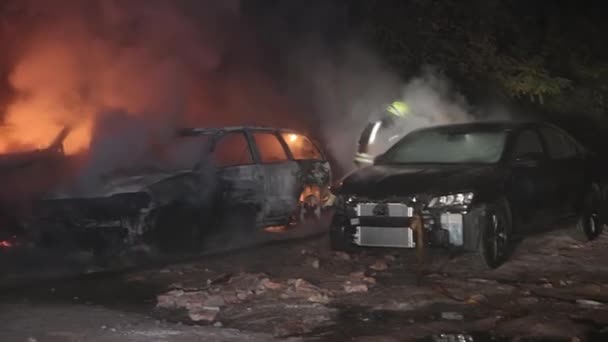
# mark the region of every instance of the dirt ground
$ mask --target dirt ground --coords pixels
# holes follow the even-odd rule
[[[529,237],[519,243],[510,262],[496,270],[486,271],[478,267],[475,255],[455,255],[442,251],[428,251],[423,272],[419,273],[414,251],[376,250],[348,254],[330,252],[326,235],[286,242],[273,243],[157,267],[52,280],[40,280],[17,286],[4,286],[0,298],[0,341],[258,341],[281,340],[308,341],[608,341],[608,234],[604,234],[596,241],[584,244],[573,241],[564,229]]]

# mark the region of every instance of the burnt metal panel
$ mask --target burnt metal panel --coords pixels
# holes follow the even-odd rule
[[[262,208],[264,201],[265,194],[264,183],[264,174],[259,165],[244,165],[240,166],[229,167],[218,170],[219,190],[218,188],[221,203],[218,204],[223,207],[228,207],[236,205],[246,205],[258,208],[258,213],[255,221],[261,222],[263,219],[263,212]]]
[[[297,163],[292,161],[288,161],[280,163],[259,165],[263,169],[264,181],[264,193],[265,197],[264,204],[264,209],[265,220],[275,220],[279,218],[286,218],[296,210],[298,202],[298,198],[301,191],[302,185],[298,178],[299,168]]]

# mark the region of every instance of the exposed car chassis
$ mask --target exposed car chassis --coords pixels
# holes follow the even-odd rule
[[[369,247],[415,248],[419,243],[423,242],[425,246],[432,246],[472,251],[477,249],[479,237],[478,228],[485,216],[485,211],[483,206],[468,210],[464,208],[438,209],[426,209],[420,204],[418,199],[376,201],[368,200],[355,201],[351,198],[343,202],[338,209],[332,225],[332,232],[333,238],[344,243],[334,246],[347,249],[354,246]],[[419,220],[421,229],[416,229],[416,224]]]
[[[43,246],[58,246],[62,248],[69,244],[104,253],[113,253],[128,246],[158,245],[160,249],[177,251],[202,248],[202,238],[219,233],[238,235],[246,234],[267,226],[282,225],[320,217],[320,211],[331,203],[329,188],[331,177],[329,164],[316,144],[300,133],[276,128],[238,126],[213,129],[186,129],[178,131],[176,139],[180,140],[178,152],[189,147],[196,159],[184,169],[149,169],[117,170],[103,176],[99,186],[93,191],[75,194],[63,188],[48,192],[32,201],[29,215],[20,218],[26,240],[35,241]],[[268,162],[263,159],[268,138],[272,140],[272,155],[283,155],[282,159]],[[315,153],[309,159],[297,148],[300,141]],[[224,153],[219,160],[215,160],[224,141]],[[240,146],[228,138],[239,137]]]

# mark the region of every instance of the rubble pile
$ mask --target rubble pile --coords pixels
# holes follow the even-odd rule
[[[369,287],[376,285],[376,280],[372,277],[366,276],[364,272],[354,272],[349,275],[343,284],[343,288],[346,293],[361,293],[368,292]]]
[[[267,275],[260,273],[255,274],[247,273],[241,273],[221,282],[214,283],[204,288],[184,288],[178,285],[166,293],[157,296],[157,308],[171,310],[185,310],[192,321],[199,322],[214,322],[223,307],[241,303],[268,295],[285,299],[303,300],[313,303],[326,304],[330,302],[331,291],[320,288],[303,279],[291,279],[281,282],[271,280]]]

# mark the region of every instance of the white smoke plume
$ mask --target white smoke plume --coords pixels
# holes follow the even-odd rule
[[[294,65],[300,77],[296,83],[309,84],[312,107],[319,119],[319,131],[327,149],[343,173],[354,167],[353,161],[360,135],[367,124],[380,118],[389,104],[398,100],[405,101],[413,114],[400,128],[401,133],[405,134],[419,128],[450,123],[461,123],[474,120],[473,110],[463,95],[456,91],[447,77],[431,67],[423,67],[419,75],[408,79],[399,77],[396,71],[382,63],[381,59],[370,50],[357,43],[350,43],[339,49],[303,49],[305,53],[297,52]],[[382,151],[390,146],[380,146]]]

